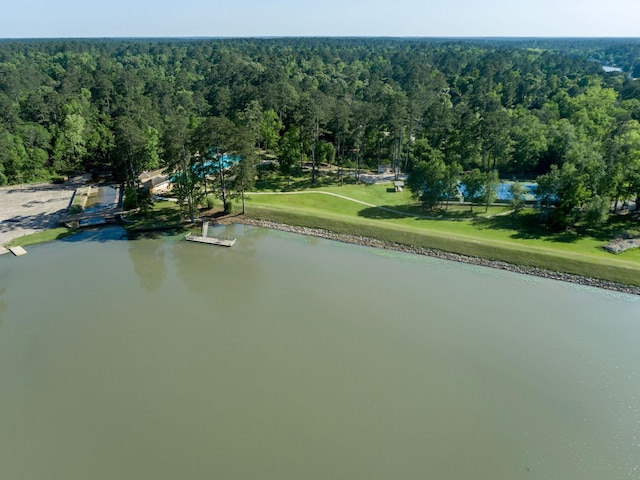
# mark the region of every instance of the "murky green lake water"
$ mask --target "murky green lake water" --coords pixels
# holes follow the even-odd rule
[[[219,231],[220,236],[239,238],[233,249],[183,242],[178,237],[125,241],[119,228],[87,232],[68,240],[29,248],[26,257],[0,256],[0,478],[21,480],[230,479],[640,479],[640,298],[432,259],[341,244],[238,225]]]

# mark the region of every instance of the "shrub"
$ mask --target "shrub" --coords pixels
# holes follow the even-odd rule
[[[132,187],[126,187],[124,192],[123,207],[124,211],[136,209],[138,204],[137,196],[137,192],[136,188]]]

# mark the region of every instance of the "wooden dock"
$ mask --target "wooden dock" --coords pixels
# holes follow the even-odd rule
[[[236,242],[236,239],[222,239],[205,237],[201,236],[197,236],[192,234],[187,234],[186,239],[188,241],[207,244],[224,246],[229,247],[233,246]]]

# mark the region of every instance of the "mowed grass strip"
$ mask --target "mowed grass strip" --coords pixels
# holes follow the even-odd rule
[[[604,242],[599,238],[573,236],[565,234],[549,234],[541,230],[534,232],[517,229],[518,219],[511,216],[473,219],[457,221],[431,220],[403,216],[328,195],[307,193],[299,195],[249,195],[247,214],[252,217],[271,220],[293,225],[327,229],[339,233],[375,238],[395,243],[435,249],[526,266],[536,267],[633,285],[640,285],[640,250],[632,250],[617,256],[605,252],[601,247]],[[378,204],[381,197],[369,194],[365,196],[337,187],[340,194]],[[507,207],[500,206],[489,210],[504,212]],[[473,209],[484,212],[484,207]],[[366,190],[371,187],[354,187]]]
[[[61,227],[30,234],[15,238],[6,244],[6,247],[22,246],[24,247],[60,239],[70,235],[76,232],[76,230],[70,228]]]

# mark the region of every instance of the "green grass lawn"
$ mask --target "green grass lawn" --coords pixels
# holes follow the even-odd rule
[[[632,227],[636,224],[615,218],[606,227],[594,232],[552,232],[539,224],[536,210],[526,210],[517,215],[496,215],[508,211],[508,206],[492,206],[485,215],[483,206],[476,206],[472,215],[467,205],[449,206],[448,211],[428,212],[414,204],[408,192],[388,193],[386,185],[347,185],[343,186],[326,186],[308,190],[317,192],[294,195],[249,195],[247,201],[249,216],[305,226],[324,228],[341,233],[347,233],[418,246],[549,269],[631,284],[640,285],[640,249],[631,250],[615,256],[600,248],[618,232]],[[374,207],[369,207],[343,199],[318,193],[319,191],[335,193],[376,205],[380,205],[410,214],[440,218],[430,219],[408,216]]]
[[[125,228],[131,231],[140,230],[145,230],[157,228],[171,229],[172,228],[182,228],[183,224],[183,218],[181,209],[176,202],[166,201],[156,201],[149,212],[139,212],[125,217]]]
[[[6,247],[22,246],[24,247],[56,240],[75,233],[75,231],[77,230],[63,227],[56,228],[23,236],[14,239],[7,243]]]

